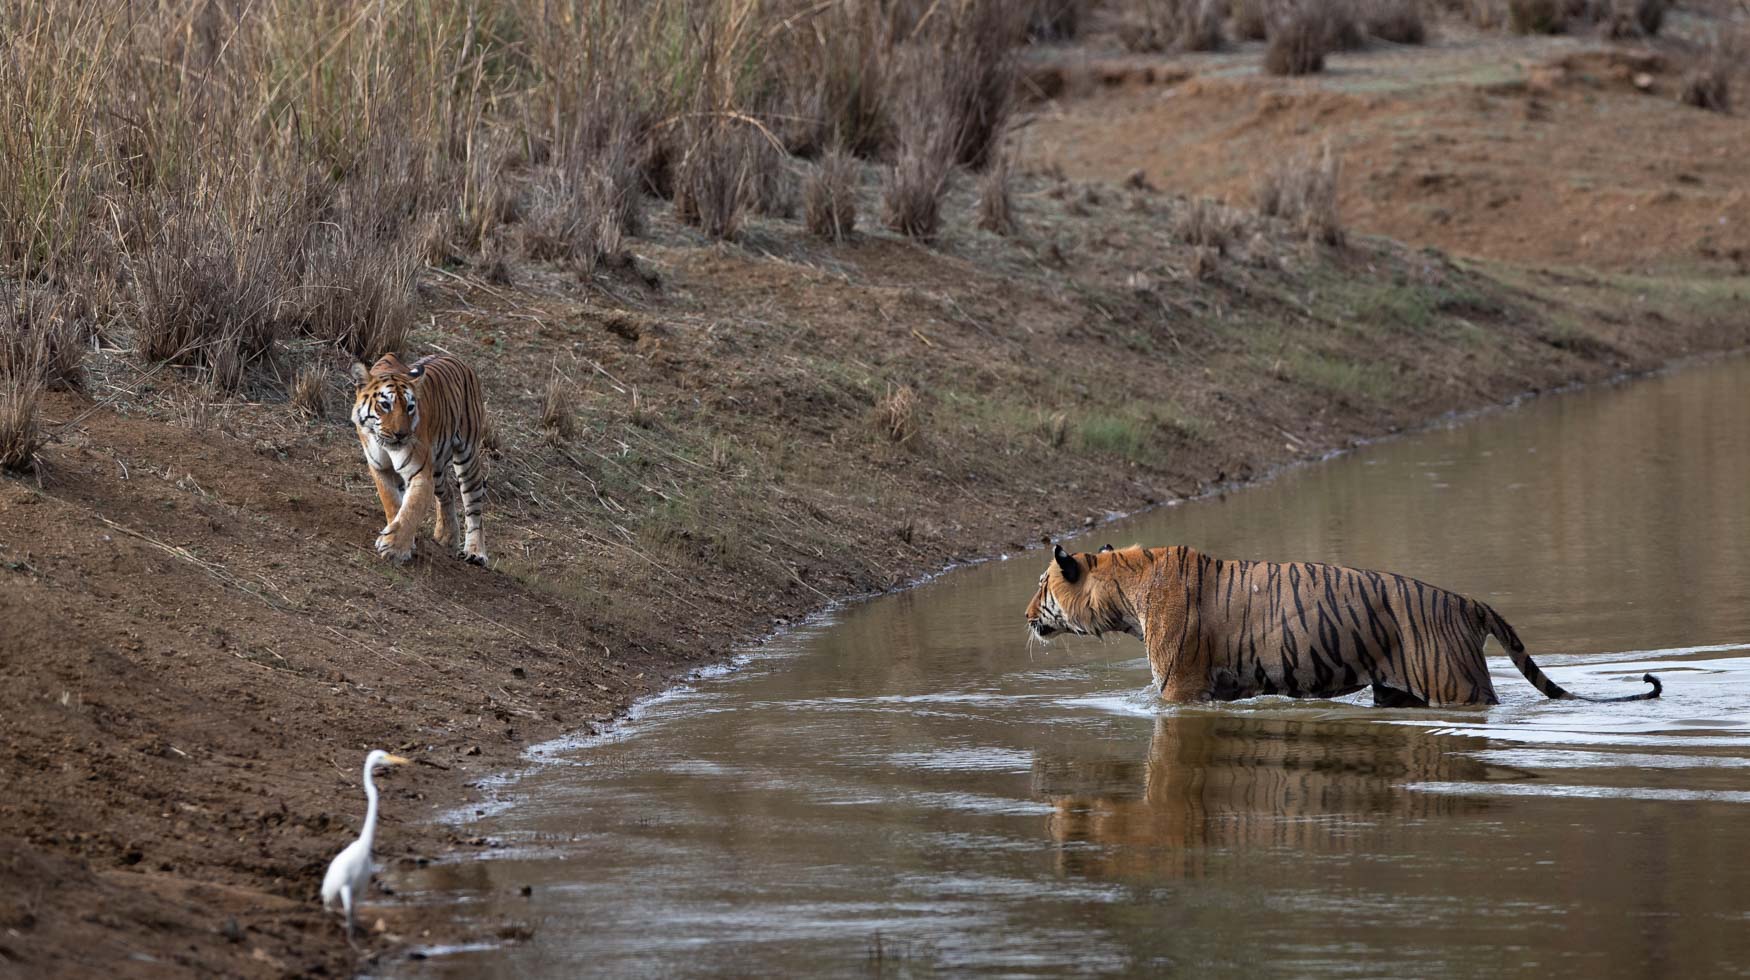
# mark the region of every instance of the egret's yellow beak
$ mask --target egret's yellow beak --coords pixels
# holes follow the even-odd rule
[[[396,755],[386,755],[382,761],[385,763],[395,765],[403,765],[410,764],[412,760]]]

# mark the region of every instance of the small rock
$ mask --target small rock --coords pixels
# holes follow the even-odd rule
[[[234,917],[226,920],[219,930],[220,934],[230,943],[240,943],[244,937],[244,932]]]
[[[524,884],[520,889],[520,895],[526,898],[532,896],[532,886]]]

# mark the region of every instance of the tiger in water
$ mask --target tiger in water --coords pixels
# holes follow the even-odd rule
[[[1109,544],[1096,553],[1068,554],[1058,545],[1025,615],[1034,635],[1127,633],[1144,641],[1156,690],[1172,702],[1221,701],[1275,694],[1299,698],[1337,698],[1371,686],[1375,704],[1390,707],[1498,704],[1483,652],[1487,635],[1496,636],[1527,680],[1548,698],[1627,702],[1659,697],[1663,686],[1651,673],[1642,677],[1652,691],[1616,698],[1582,698],[1555,684],[1532,661],[1514,630],[1487,604],[1401,575],[1320,564],[1224,560],[1207,556],[1187,547],[1113,549]]]
[[[451,355],[431,355],[406,365],[394,354],[385,355],[369,368],[358,362],[350,370],[356,389],[352,418],[384,511],[386,523],[374,542],[378,554],[397,563],[408,561],[413,552],[416,535],[435,496],[437,502],[435,537],[443,547],[455,549],[457,530],[456,497],[459,490],[467,530],[460,550],[466,561],[479,565],[487,564],[482,525],[485,486],[480,447],[486,422],[480,382],[473,370]]]

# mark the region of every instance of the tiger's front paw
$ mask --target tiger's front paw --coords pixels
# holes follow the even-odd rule
[[[375,549],[380,556],[399,565],[406,562],[412,557],[412,543],[408,542],[404,544],[397,541],[397,534],[398,528],[393,524],[384,528],[377,538],[375,544]]]
[[[486,554],[482,552],[464,552],[461,556],[466,563],[481,567],[486,567],[488,563],[488,558]]]

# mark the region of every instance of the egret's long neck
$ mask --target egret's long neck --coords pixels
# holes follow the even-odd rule
[[[367,764],[364,771],[364,785],[368,802],[367,809],[360,838],[367,852],[371,851],[377,819],[378,803],[378,791],[374,784],[371,767]]]

